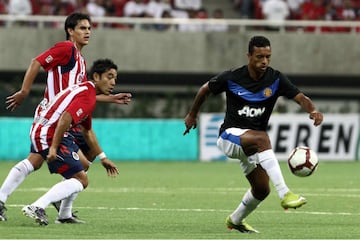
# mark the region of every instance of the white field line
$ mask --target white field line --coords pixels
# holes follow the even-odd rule
[[[196,188],[198,187],[190,188],[165,188],[161,187],[157,188],[129,188],[125,187],[119,188],[95,188],[89,187],[84,191],[91,193],[146,193],[167,194],[180,193],[193,194],[237,194],[245,192],[249,188]],[[313,189],[307,188],[296,189],[296,192],[299,192],[305,196],[316,196],[327,197],[334,196],[344,198],[360,198],[360,188],[317,188]],[[20,188],[15,191],[28,192],[46,192],[49,188]]]
[[[139,207],[117,208],[104,206],[100,207],[94,207],[76,206],[76,209],[102,210],[113,211],[146,211],[169,212],[230,212],[233,210],[229,209],[207,209],[195,208],[191,209],[183,208],[143,208]],[[305,211],[269,211],[265,211],[257,210],[258,213],[269,214],[278,214],[282,212],[286,214],[294,214],[313,215],[317,215],[340,216],[360,216],[360,213],[356,213],[352,212],[353,213],[345,212],[327,212]],[[25,205],[12,204],[8,204],[10,205],[6,205],[6,207],[17,208],[23,207]]]
[[[247,190],[247,188],[161,188],[109,188],[89,188],[85,192],[96,193],[102,193],[106,192],[117,193],[161,193],[165,194],[174,193],[179,193],[183,192],[188,194],[193,193],[199,194],[203,193],[210,194],[208,193],[223,194],[238,194],[239,192],[243,192]],[[89,209],[93,210],[96,209],[100,210],[137,211],[149,211],[184,212],[231,212],[233,209],[203,209],[195,208],[191,209],[183,208],[178,208],[174,209],[170,208],[145,208],[139,207],[117,208],[105,206],[106,207],[95,207],[75,206],[79,209]],[[356,188],[319,188],[317,189],[297,189],[297,191],[306,192],[304,195],[309,196],[331,196],[355,198],[360,198],[360,189]],[[360,213],[338,212],[329,212],[295,211],[285,211],[286,214],[297,214],[318,215],[341,216],[359,216]],[[30,192],[44,192],[48,190],[48,188],[20,188],[15,191]],[[280,211],[263,211],[259,210],[256,212],[267,214],[279,214]],[[14,204],[10,204],[6,207],[23,207],[23,205]],[[340,191],[342,194],[338,195]]]
[[[201,187],[191,187],[181,188],[173,187],[175,188],[165,187],[153,187],[155,188],[147,187],[142,187],[136,188],[129,187],[107,188],[95,188],[89,187],[84,191],[97,192],[145,192],[143,193],[151,192],[157,193],[166,192],[187,192],[200,193],[205,192],[209,193],[228,192],[242,192],[247,190],[249,188],[223,188]],[[296,188],[296,192],[324,192],[333,193],[331,192],[340,193],[338,192],[347,193],[360,193],[360,188]],[[19,188],[15,191],[29,192],[42,191],[46,191],[50,188],[38,187],[40,188]]]
[[[93,188],[89,187],[85,192],[96,193],[102,193],[106,192],[117,193],[153,193],[160,194],[181,193],[210,194],[238,194],[239,192],[243,192],[247,190],[247,188],[179,188],[126,188]],[[168,208],[145,208],[139,207],[115,208],[106,206],[104,207],[84,207],[78,206],[75,208],[84,209],[88,209],[128,211],[156,211],[179,212],[229,212],[233,210],[229,209],[203,209],[195,208],[191,209],[187,208],[178,208],[174,209]],[[297,191],[306,192],[304,195],[309,196],[330,196],[354,198],[360,198],[360,189],[356,188],[320,188],[318,189],[297,189]],[[318,215],[349,216],[358,216],[360,213],[338,212],[339,213],[331,212],[322,212],[300,211],[285,211],[286,214],[299,214]],[[48,190],[47,188],[20,188],[16,191],[29,192],[44,192]],[[257,212],[268,214],[279,214],[279,211],[260,211]],[[7,205],[7,207],[21,207],[24,205]]]

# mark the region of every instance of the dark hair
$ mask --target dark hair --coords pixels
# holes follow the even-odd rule
[[[251,54],[254,52],[254,47],[271,47],[269,39],[263,36],[255,36],[250,39],[248,47],[248,53]]]
[[[75,27],[78,23],[78,21],[83,20],[88,20],[91,25],[91,19],[89,15],[81,13],[76,12],[74,13],[73,13],[66,18],[64,26],[64,29],[66,33],[66,40],[69,40],[70,36],[67,30],[68,28],[73,29],[75,29]]]
[[[112,60],[108,59],[99,59],[95,61],[94,60],[93,64],[90,69],[89,74],[89,79],[93,79],[94,72],[100,75],[107,71],[111,69],[113,69],[117,70],[118,68],[117,66]]]

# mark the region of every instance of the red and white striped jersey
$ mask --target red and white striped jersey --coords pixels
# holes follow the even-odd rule
[[[39,55],[35,58],[41,65],[47,73],[47,83],[44,95],[43,105],[45,105],[49,102],[61,91],[72,85],[81,83],[87,81],[86,70],[86,63],[84,58],[76,47],[74,43],[70,41],[63,41],[57,43],[52,47]],[[37,109],[35,115],[42,109]]]
[[[87,129],[91,129],[92,115],[96,105],[96,92],[94,82],[88,81],[80,84],[71,86],[64,90],[54,97],[52,101],[45,106],[39,114],[39,115],[35,117],[31,128],[30,135],[31,142],[35,150],[39,152],[50,147],[55,131],[56,127],[61,116],[66,111],[72,116],[72,125],[81,124]]]

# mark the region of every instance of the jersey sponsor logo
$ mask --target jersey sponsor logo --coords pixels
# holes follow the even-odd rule
[[[49,120],[41,116],[36,116],[34,119],[34,123],[38,124],[43,125],[43,126],[47,124]]]
[[[79,85],[76,84],[74,85],[68,87],[72,90],[71,91],[75,90],[79,88]]]
[[[238,113],[240,116],[253,117],[257,117],[262,115],[265,111],[265,107],[259,108],[252,108],[246,105],[242,109],[238,111]]]
[[[53,57],[50,55],[48,55],[45,60],[46,63],[51,63],[49,62],[53,61]]]
[[[78,117],[81,116],[81,115],[83,112],[82,108],[81,108],[77,110],[76,113],[76,114]]]

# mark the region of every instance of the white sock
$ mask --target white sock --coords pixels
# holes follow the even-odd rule
[[[74,193],[77,193],[83,190],[83,185],[78,180],[74,178],[71,178],[64,181],[60,182],[56,184],[47,192],[37,200],[34,203],[30,204],[45,209],[50,203],[59,201],[64,199],[68,197]]]
[[[62,200],[60,205],[58,217],[60,219],[64,219],[71,218],[72,216],[72,209],[74,200],[77,198],[78,194],[79,193],[73,193],[73,194],[69,196],[69,197]],[[63,181],[67,179],[63,178]],[[87,170],[85,173],[87,174]],[[91,162],[90,163],[91,165]]]
[[[258,207],[261,202],[261,201],[255,198],[251,192],[250,188],[244,195],[243,198],[241,202],[235,211],[230,215],[231,221],[235,224],[239,224],[252,212]]]
[[[285,194],[289,191],[289,189],[286,184],[284,179],[277,159],[273,150],[269,149],[262,152],[258,153],[258,156],[259,162],[263,169],[265,169],[277,192],[281,200],[283,198]]]
[[[34,168],[28,159],[24,159],[13,167],[8,174],[0,189],[0,201],[4,202],[5,203],[9,195],[11,195],[14,190],[21,184],[26,177],[28,175],[35,170],[34,169]]]
[[[61,203],[58,216],[59,219],[64,219],[71,218],[72,216],[72,208],[73,202],[76,198],[78,196],[78,192],[76,193],[74,193],[68,197],[62,200]]]

